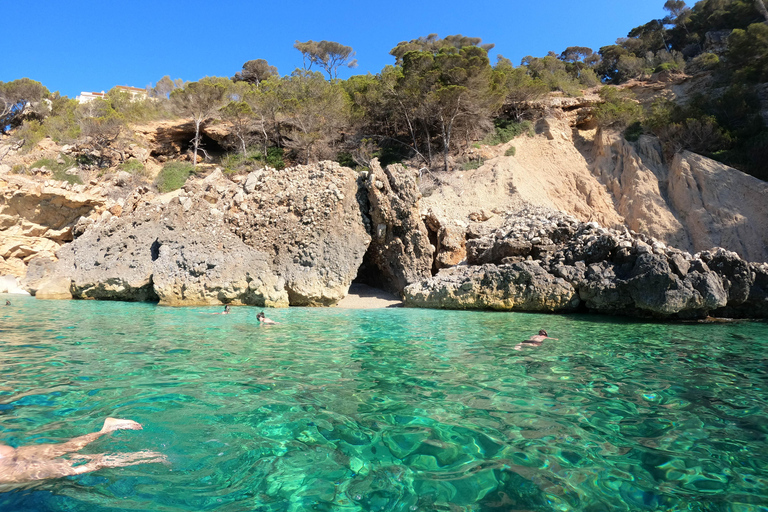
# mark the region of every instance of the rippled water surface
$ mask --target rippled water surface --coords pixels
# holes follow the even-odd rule
[[[12,445],[59,442],[98,429],[107,415],[137,420],[145,426],[143,431],[119,431],[84,448],[83,453],[149,450],[164,452],[170,462],[115,468],[0,491],[0,510],[297,511],[621,511],[626,510],[767,511],[768,503],[768,323],[652,324],[611,318],[399,309],[362,310],[294,309],[267,311],[280,325],[259,327],[254,308],[236,308],[227,316],[209,314],[221,308],[168,308],[145,304],[68,301],[49,301],[12,297],[13,305],[0,308],[0,441]],[[514,345],[544,327],[556,340],[516,352]]]

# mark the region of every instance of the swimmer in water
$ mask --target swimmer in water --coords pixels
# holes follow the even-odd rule
[[[224,311],[217,313],[213,313],[211,314],[218,315],[226,315],[230,313],[230,307],[229,305],[225,305]]]
[[[10,301],[11,300],[6,300],[5,306],[6,304],[6,306],[10,306],[12,305]]]
[[[100,431],[84,435],[59,444],[37,444],[15,448],[0,443],[0,484],[13,484],[76,475],[95,471],[102,468],[127,466],[145,463],[167,462],[166,456],[158,452],[147,450],[131,453],[89,454],[76,454],[66,458],[61,456],[76,452],[105,434],[117,430],[141,430],[142,426],[137,422],[125,419],[107,418]]]
[[[269,325],[278,324],[278,322],[276,322],[266,317],[263,311],[257,314],[257,320],[261,323],[259,324]]]
[[[524,341],[520,343],[513,348],[516,350],[521,350],[525,346],[540,346],[545,339],[559,340],[556,338],[552,338],[548,336],[547,332],[542,328],[537,335],[532,335],[529,339]]]

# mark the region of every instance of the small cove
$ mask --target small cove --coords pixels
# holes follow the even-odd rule
[[[169,308],[148,304],[84,301],[37,301],[32,298],[10,297],[14,305],[0,308],[0,441],[12,445],[55,442],[96,430],[108,415],[142,422],[144,431],[115,433],[86,448],[83,453],[151,449],[166,454],[170,464],[149,464],[94,472],[0,492],[1,510],[158,510],[363,511],[658,510],[759,511],[768,504],[768,323],[752,322],[721,324],[646,323],[622,318],[428,310],[399,308],[362,310],[292,308],[266,311],[280,325],[258,326],[255,308],[233,308],[231,315],[211,315],[222,308]],[[516,352],[514,345],[544,327],[556,339]]]

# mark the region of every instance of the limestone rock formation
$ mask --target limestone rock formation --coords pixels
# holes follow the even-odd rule
[[[579,299],[574,288],[565,280],[549,273],[535,261],[524,261],[508,265],[458,266],[441,270],[436,276],[406,288],[406,305],[442,309],[482,309],[526,311],[531,312],[569,311],[575,309],[579,303]]]
[[[719,248],[693,255],[634,232],[602,228],[596,223],[583,223],[562,213],[535,208],[526,208],[508,217],[506,225],[467,241],[468,266],[459,266],[440,271],[436,276],[405,288],[406,306],[565,312],[578,309],[602,313],[663,318],[699,318],[709,314],[745,317],[766,317],[768,310],[768,276],[765,264],[748,263],[733,252]]]
[[[39,181],[16,175],[6,174],[0,177],[0,275],[10,275],[21,277],[25,276],[27,263],[38,255],[53,259],[56,251],[65,243],[73,239],[73,228],[81,217],[101,213],[107,204],[107,199],[100,195],[87,192],[84,186],[73,186],[51,180]]]
[[[372,236],[367,265],[374,267],[381,273],[381,283],[394,293],[401,294],[406,285],[431,276],[434,248],[430,242],[429,235],[419,213],[419,201],[421,197],[416,181],[417,174],[397,164],[382,168],[375,158],[364,182],[367,192],[368,211]]]
[[[435,269],[447,268],[458,264],[465,260],[467,255],[466,244],[466,231],[467,225],[461,221],[455,220],[441,219],[430,209],[425,217],[425,222],[429,232],[435,234],[433,235],[435,251],[434,266]]]
[[[281,171],[270,169],[252,172],[241,184],[225,178],[219,169],[203,180],[193,181],[181,192],[158,198],[140,188],[123,206],[120,217],[109,216],[84,228],[82,235],[58,252],[59,261],[53,274],[71,278],[73,297],[82,298],[133,300],[158,300],[163,304],[247,304],[263,306],[312,305],[331,305],[344,297],[360,265],[370,240],[357,199],[358,184],[355,172],[329,162],[310,166],[301,166]]]
[[[692,243],[691,250],[696,252],[717,246],[726,248],[751,261],[768,261],[768,183],[702,156],[687,151],[676,154],[669,168],[667,185],[670,203],[688,233]]]
[[[719,246],[735,252],[745,259],[755,261],[768,261],[768,189],[767,183],[708,158],[685,151],[677,154],[670,163],[664,162],[659,142],[652,137],[642,136],[637,143],[629,143],[617,134],[603,132],[597,137],[595,147],[596,157],[592,170],[613,194],[617,209],[630,229],[649,235],[681,249],[696,252]]]
[[[42,281],[36,291],[36,298],[46,300],[65,300],[72,299],[71,288],[71,281],[69,278],[62,276],[50,276]]]

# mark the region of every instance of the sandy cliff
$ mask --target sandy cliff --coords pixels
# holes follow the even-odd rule
[[[496,148],[489,148],[488,158],[479,169],[440,176],[442,184],[422,200],[422,213],[436,217],[443,226],[458,220],[465,223],[478,216],[487,217],[493,212],[511,211],[525,203],[566,212],[583,221],[594,221],[605,227],[626,226],[639,233],[651,236],[682,250],[696,252],[718,246],[728,249],[751,261],[768,261],[768,184],[710,159],[687,152],[676,155],[672,162],[665,162],[659,144],[654,138],[645,136],[631,144],[619,134],[596,130],[582,130],[570,124],[565,116],[555,111],[537,123],[537,134],[533,137],[522,136]],[[516,146],[515,156],[502,156],[510,146]]]

